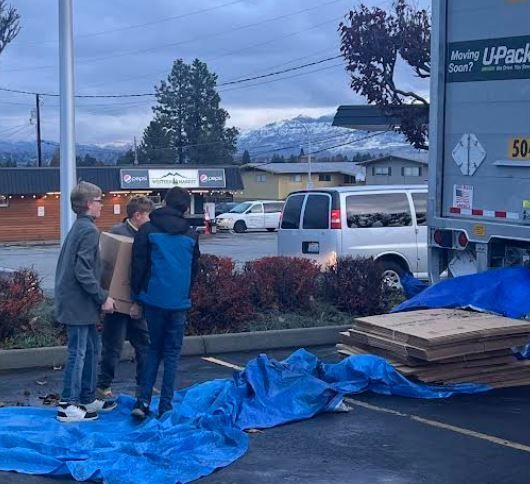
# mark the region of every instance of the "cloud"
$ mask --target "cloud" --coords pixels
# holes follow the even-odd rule
[[[76,66],[76,92],[85,94],[131,93],[150,92],[168,73],[174,60],[180,57],[189,62],[197,57],[207,62],[222,82],[279,70],[339,54],[338,24],[351,7],[351,0],[240,0],[182,0],[178,2],[171,0],[93,0],[74,3]],[[348,77],[338,60],[312,68],[283,75],[284,80],[270,79],[220,89],[224,107],[232,114],[230,122],[244,129],[298,114],[328,114],[340,104],[360,101],[349,88]],[[0,87],[58,93],[58,22],[57,1],[11,0],[22,15],[22,32],[0,57]],[[77,105],[77,138],[80,143],[107,143],[140,137],[151,116],[152,98],[131,100],[78,100]],[[0,129],[28,122],[35,100],[27,95],[0,93]],[[44,98],[42,121],[44,137],[57,141],[59,134],[59,99]],[[13,136],[32,137],[30,130]]]

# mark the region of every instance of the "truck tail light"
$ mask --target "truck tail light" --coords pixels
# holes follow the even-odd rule
[[[458,245],[462,248],[468,247],[467,246],[469,242],[468,238],[465,232],[460,232],[457,239]]]
[[[451,231],[441,230],[436,230],[434,231],[433,238],[434,241],[438,246],[446,248],[451,248],[452,246],[452,235]]]
[[[342,228],[341,223],[341,213],[339,209],[335,209],[331,210],[331,229],[340,229]]]

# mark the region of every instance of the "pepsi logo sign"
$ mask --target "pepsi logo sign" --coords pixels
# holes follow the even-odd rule
[[[202,174],[200,177],[200,181],[203,182],[207,182],[208,180],[208,175],[206,174]]]
[[[126,183],[130,183],[132,180],[132,176],[128,174],[126,174],[125,176],[124,174],[123,181]]]

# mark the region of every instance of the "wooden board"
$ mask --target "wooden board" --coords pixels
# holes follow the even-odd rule
[[[425,310],[391,314],[355,319],[354,324],[354,329],[362,331],[398,342],[424,348],[468,342],[474,342],[478,339],[482,340],[511,335],[530,335],[530,323],[488,314],[459,310],[439,309],[441,310]]]
[[[483,341],[446,345],[430,348],[423,348],[355,330],[349,330],[349,335],[353,342],[390,351],[402,357],[412,357],[431,362],[449,358],[509,348],[526,344],[528,340],[527,334],[522,336],[493,338]]]

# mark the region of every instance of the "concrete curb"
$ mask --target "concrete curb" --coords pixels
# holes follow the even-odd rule
[[[339,333],[350,328],[350,326],[325,326],[327,327],[305,328],[215,335],[199,336],[188,336],[184,338],[182,356],[199,356],[244,351],[264,350],[336,344],[339,339]],[[63,365],[66,357],[66,346],[28,349],[0,350],[0,371],[31,368],[48,367]],[[123,360],[129,359],[134,355],[131,345],[127,342],[122,355]]]

